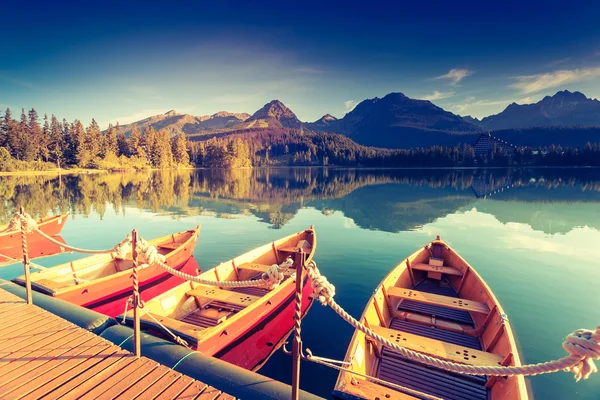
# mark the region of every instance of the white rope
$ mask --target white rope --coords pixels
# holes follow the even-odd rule
[[[14,214],[13,221],[18,220],[19,228],[23,224],[25,233],[29,234],[35,231],[37,233],[49,241],[72,251],[85,254],[107,254],[115,252],[117,257],[126,258],[127,254],[127,243],[131,242],[131,236],[129,235],[122,241],[114,246],[113,248],[104,250],[91,250],[74,247],[61,242],[53,238],[42,231],[37,227],[37,223],[29,214],[25,213],[26,214]]]
[[[290,258],[280,265],[273,264],[261,277],[261,279],[254,280],[234,281],[219,281],[203,279],[198,276],[190,275],[169,266],[165,263],[165,256],[159,253],[157,249],[142,238],[138,238],[138,251],[148,265],[157,265],[173,275],[188,281],[206,285],[222,287],[238,288],[243,287],[262,287],[273,288],[280,283],[284,276],[279,268],[290,268],[293,264],[293,260]]]
[[[521,366],[474,366],[451,362],[413,351],[390,341],[376,333],[355,319],[334,301],[335,288],[319,271],[313,261],[308,268],[308,273],[312,280],[313,293],[312,297],[317,299],[324,305],[329,305],[334,311],[355,328],[379,343],[412,360],[428,365],[458,373],[477,375],[512,376],[517,375],[529,376],[566,370],[574,373],[576,381],[587,378],[597,370],[593,360],[600,360],[600,325],[595,331],[583,329],[577,330],[566,337],[563,348],[570,354],[560,359],[543,363]]]

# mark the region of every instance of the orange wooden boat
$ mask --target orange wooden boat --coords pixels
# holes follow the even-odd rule
[[[428,245],[414,253],[392,270],[382,281],[368,302],[360,321],[379,334],[406,348],[447,360],[472,365],[521,365],[516,345],[510,325],[497,299],[478,273],[461,257],[438,237]],[[382,380],[378,382],[347,372],[340,372],[333,395],[343,399],[404,399],[423,398],[414,393],[410,395],[403,393],[396,385],[414,390],[420,393],[444,399],[502,400],[527,399],[528,393],[522,375],[506,378],[457,374],[414,362],[375,342],[356,330],[345,357],[350,369],[358,373]]]
[[[295,279],[290,276],[296,272],[295,265],[282,270],[285,276],[279,286],[271,290],[259,287],[239,288],[230,288],[204,285],[192,282],[186,282],[145,303],[144,310],[152,315],[163,325],[187,342],[190,347],[207,355],[216,357],[250,370],[257,370],[283,342],[294,326]],[[207,280],[234,281],[257,279],[274,264],[281,265],[287,257],[294,256],[301,246],[307,254],[306,265],[310,262],[316,248],[316,234],[311,228],[264,245],[202,273],[200,277]],[[305,273],[302,308],[302,316],[306,313],[313,300],[309,297],[312,292],[309,276]],[[165,333],[159,325],[147,315],[142,314],[141,323],[143,327],[159,334]],[[131,310],[126,315],[127,322],[131,324],[134,315]]]
[[[21,238],[20,229],[9,229],[10,224],[7,224],[0,226],[0,253],[6,254],[7,249],[17,248],[21,252]],[[59,215],[37,219],[37,228],[46,234],[46,235],[53,236],[59,235],[69,214],[68,213]],[[28,243],[42,240],[46,240],[35,231],[27,235]]]
[[[131,271],[133,264],[130,253],[125,260],[120,258],[113,252],[108,254],[96,255],[88,257],[31,274],[32,289],[102,313],[114,317],[124,311],[126,302],[132,291]],[[193,253],[200,230],[200,225],[194,229],[151,240],[147,243],[157,247],[159,253],[164,255],[169,266],[191,275],[197,275],[197,264],[193,262],[188,262]],[[139,269],[138,275],[141,295],[142,300],[146,301],[161,293],[182,283],[182,279],[174,276],[158,266],[147,266]],[[19,284],[24,285],[26,279],[22,276],[12,280]]]
[[[28,251],[29,259],[31,260],[63,253],[71,251],[64,247],[46,240],[39,240],[28,243]],[[3,249],[0,249],[0,266],[18,262],[22,262],[22,246]],[[61,236],[55,236],[52,238],[64,244],[65,242]]]

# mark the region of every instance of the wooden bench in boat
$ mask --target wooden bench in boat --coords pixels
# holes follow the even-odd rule
[[[371,330],[394,343],[412,350],[431,355],[437,356],[444,359],[466,364],[480,366],[486,366],[501,365],[504,357],[499,355],[441,341],[388,328],[376,326],[371,326]]]
[[[373,399],[407,400],[418,399],[418,398],[372,382],[362,379],[357,376],[353,376],[353,383],[348,382],[344,389],[344,394],[348,394],[356,396],[356,398]]]
[[[167,249],[174,250],[178,248],[181,247],[182,243],[176,242],[172,242],[170,243],[163,243],[157,247]]]
[[[194,289],[188,291],[187,294],[196,298],[201,307],[213,301],[217,301],[234,305],[236,306],[245,307],[259,300],[261,297],[221,289],[217,287],[203,285],[199,285]]]
[[[387,289],[388,297],[405,300],[411,300],[416,302],[444,307],[457,310],[487,314],[491,311],[486,303],[445,296],[404,288],[392,286]]]
[[[411,269],[435,273],[447,274],[448,275],[459,276],[459,277],[463,276],[463,273],[457,269],[452,267],[443,266],[439,266],[421,263],[410,264]]]
[[[236,267],[238,270],[241,269],[251,270],[253,271],[265,273],[272,266],[270,265],[254,263],[244,263]]]

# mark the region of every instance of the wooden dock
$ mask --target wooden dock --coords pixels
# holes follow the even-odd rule
[[[28,305],[26,301],[0,288],[0,399],[190,399],[233,399],[233,397],[203,383],[184,375],[145,357],[137,359],[133,354],[90,332],[35,305]]]

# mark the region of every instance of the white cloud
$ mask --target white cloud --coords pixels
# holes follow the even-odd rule
[[[456,85],[460,82],[465,78],[473,74],[473,73],[474,72],[467,69],[453,68],[455,69],[452,69],[447,73],[443,75],[433,78],[435,80],[444,79],[448,79],[450,80],[452,85]]]
[[[510,86],[517,89],[518,89],[524,94],[536,93],[546,89],[573,83],[579,82],[590,79],[600,77],[600,67],[596,67],[592,68],[586,68],[567,70],[561,70],[540,74],[516,77],[518,82]]]
[[[344,104],[346,111],[349,112],[353,110],[356,106],[357,105],[356,101],[352,100],[347,100],[349,101],[345,101]]]
[[[430,101],[444,99],[454,96],[454,92],[440,92],[436,90],[434,90],[433,94],[428,95],[421,98],[424,100],[428,100]]]

